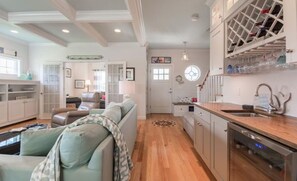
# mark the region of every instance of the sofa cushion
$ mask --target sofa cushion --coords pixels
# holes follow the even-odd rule
[[[62,133],[65,128],[65,125],[61,127],[54,128],[48,129],[44,129],[33,131],[34,130],[29,130],[21,133],[21,137],[20,154],[22,156],[46,156],[51,149],[54,144],[55,144],[56,140],[61,133]]]
[[[135,104],[135,102],[131,99],[126,99],[120,104],[121,108],[122,118],[130,111]]]
[[[103,113],[105,109],[94,109],[90,110],[89,114],[102,114]]]
[[[91,157],[94,151],[101,141],[105,139],[109,133],[105,128],[97,124],[86,124],[68,129],[65,130],[63,134],[60,147],[60,156],[62,164],[64,168],[70,168],[79,166],[87,163]]]
[[[115,123],[119,123],[121,119],[121,107],[118,105],[114,103],[110,103],[108,107],[106,108],[102,114],[103,115],[114,121]]]

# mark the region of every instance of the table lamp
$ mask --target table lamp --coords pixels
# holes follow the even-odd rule
[[[124,99],[126,99],[130,98],[130,95],[135,93],[135,81],[119,81],[119,94],[123,94],[124,95]]]

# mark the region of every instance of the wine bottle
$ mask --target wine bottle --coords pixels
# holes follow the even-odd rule
[[[275,5],[273,9],[270,14],[276,15],[280,12],[281,8],[281,6],[279,5]],[[270,12],[271,8],[266,8],[268,9],[263,9],[261,10],[261,14],[266,14]]]
[[[274,21],[274,19],[272,18],[268,18],[266,22],[265,21],[266,20],[260,21],[262,22],[255,23],[256,26],[265,27],[269,29]],[[265,22],[265,24],[263,23]]]
[[[239,43],[238,42],[238,47],[243,45],[244,43],[241,39]]]
[[[277,33],[282,29],[283,25],[283,24],[277,21],[277,22],[273,28],[272,30],[275,34],[279,34]]]
[[[265,27],[261,28],[260,28],[259,32],[260,30],[260,32],[258,36],[259,38],[264,36],[268,33],[267,32]]]

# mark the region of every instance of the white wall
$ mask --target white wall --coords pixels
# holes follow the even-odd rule
[[[188,49],[188,52],[190,60],[185,62],[181,61],[181,57],[183,49],[150,49],[148,54],[149,60],[148,58],[149,63],[151,61],[151,57],[158,56],[171,57],[171,64],[173,68],[172,84],[173,86],[173,99],[171,99],[175,102],[178,101],[178,97],[197,97],[196,85],[202,83],[203,79],[205,75],[209,69],[209,49]],[[196,81],[187,81],[184,75],[184,72],[187,66],[189,66],[190,65],[195,65],[199,67],[201,71],[201,77]],[[180,84],[175,81],[175,77],[180,74],[183,78],[184,83]]]
[[[146,47],[141,47],[136,43],[125,43],[111,44],[107,47],[102,47],[96,43],[74,43],[67,46],[69,47],[62,47],[57,45],[49,44],[37,44],[31,45],[29,50],[30,60],[30,68],[32,68],[33,73],[35,80],[41,80],[40,73],[42,65],[46,63],[60,62],[66,61],[67,55],[93,55],[98,54],[104,56],[104,60],[109,61],[126,61],[128,67],[135,67],[136,94],[131,96],[136,102],[138,106],[138,115],[139,119],[146,119],[146,69],[147,65],[146,58]]]
[[[296,80],[297,70],[288,70],[286,71],[281,71],[263,74],[258,74],[248,75],[229,77],[224,77],[224,84],[223,88],[224,102],[229,102],[239,104],[253,104],[254,97],[256,90],[257,86],[261,83],[266,83],[271,86],[273,90],[273,94],[277,94],[281,90],[287,90],[292,93],[292,98],[287,104],[287,111],[286,115],[297,116],[297,82]],[[261,88],[261,91],[266,91],[269,89]]]
[[[26,73],[28,69],[28,49],[29,49],[27,44],[19,40],[12,38],[4,37],[4,35],[0,35],[0,47],[2,47],[6,49],[17,51],[17,55],[20,59],[21,60],[20,65],[20,73]],[[0,78],[3,79],[18,79],[18,77],[16,76],[8,76],[0,75]]]

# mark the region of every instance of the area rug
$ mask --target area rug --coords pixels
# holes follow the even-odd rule
[[[163,127],[171,127],[176,125],[176,122],[172,120],[155,120],[157,121],[153,121],[152,123],[154,126]]]

